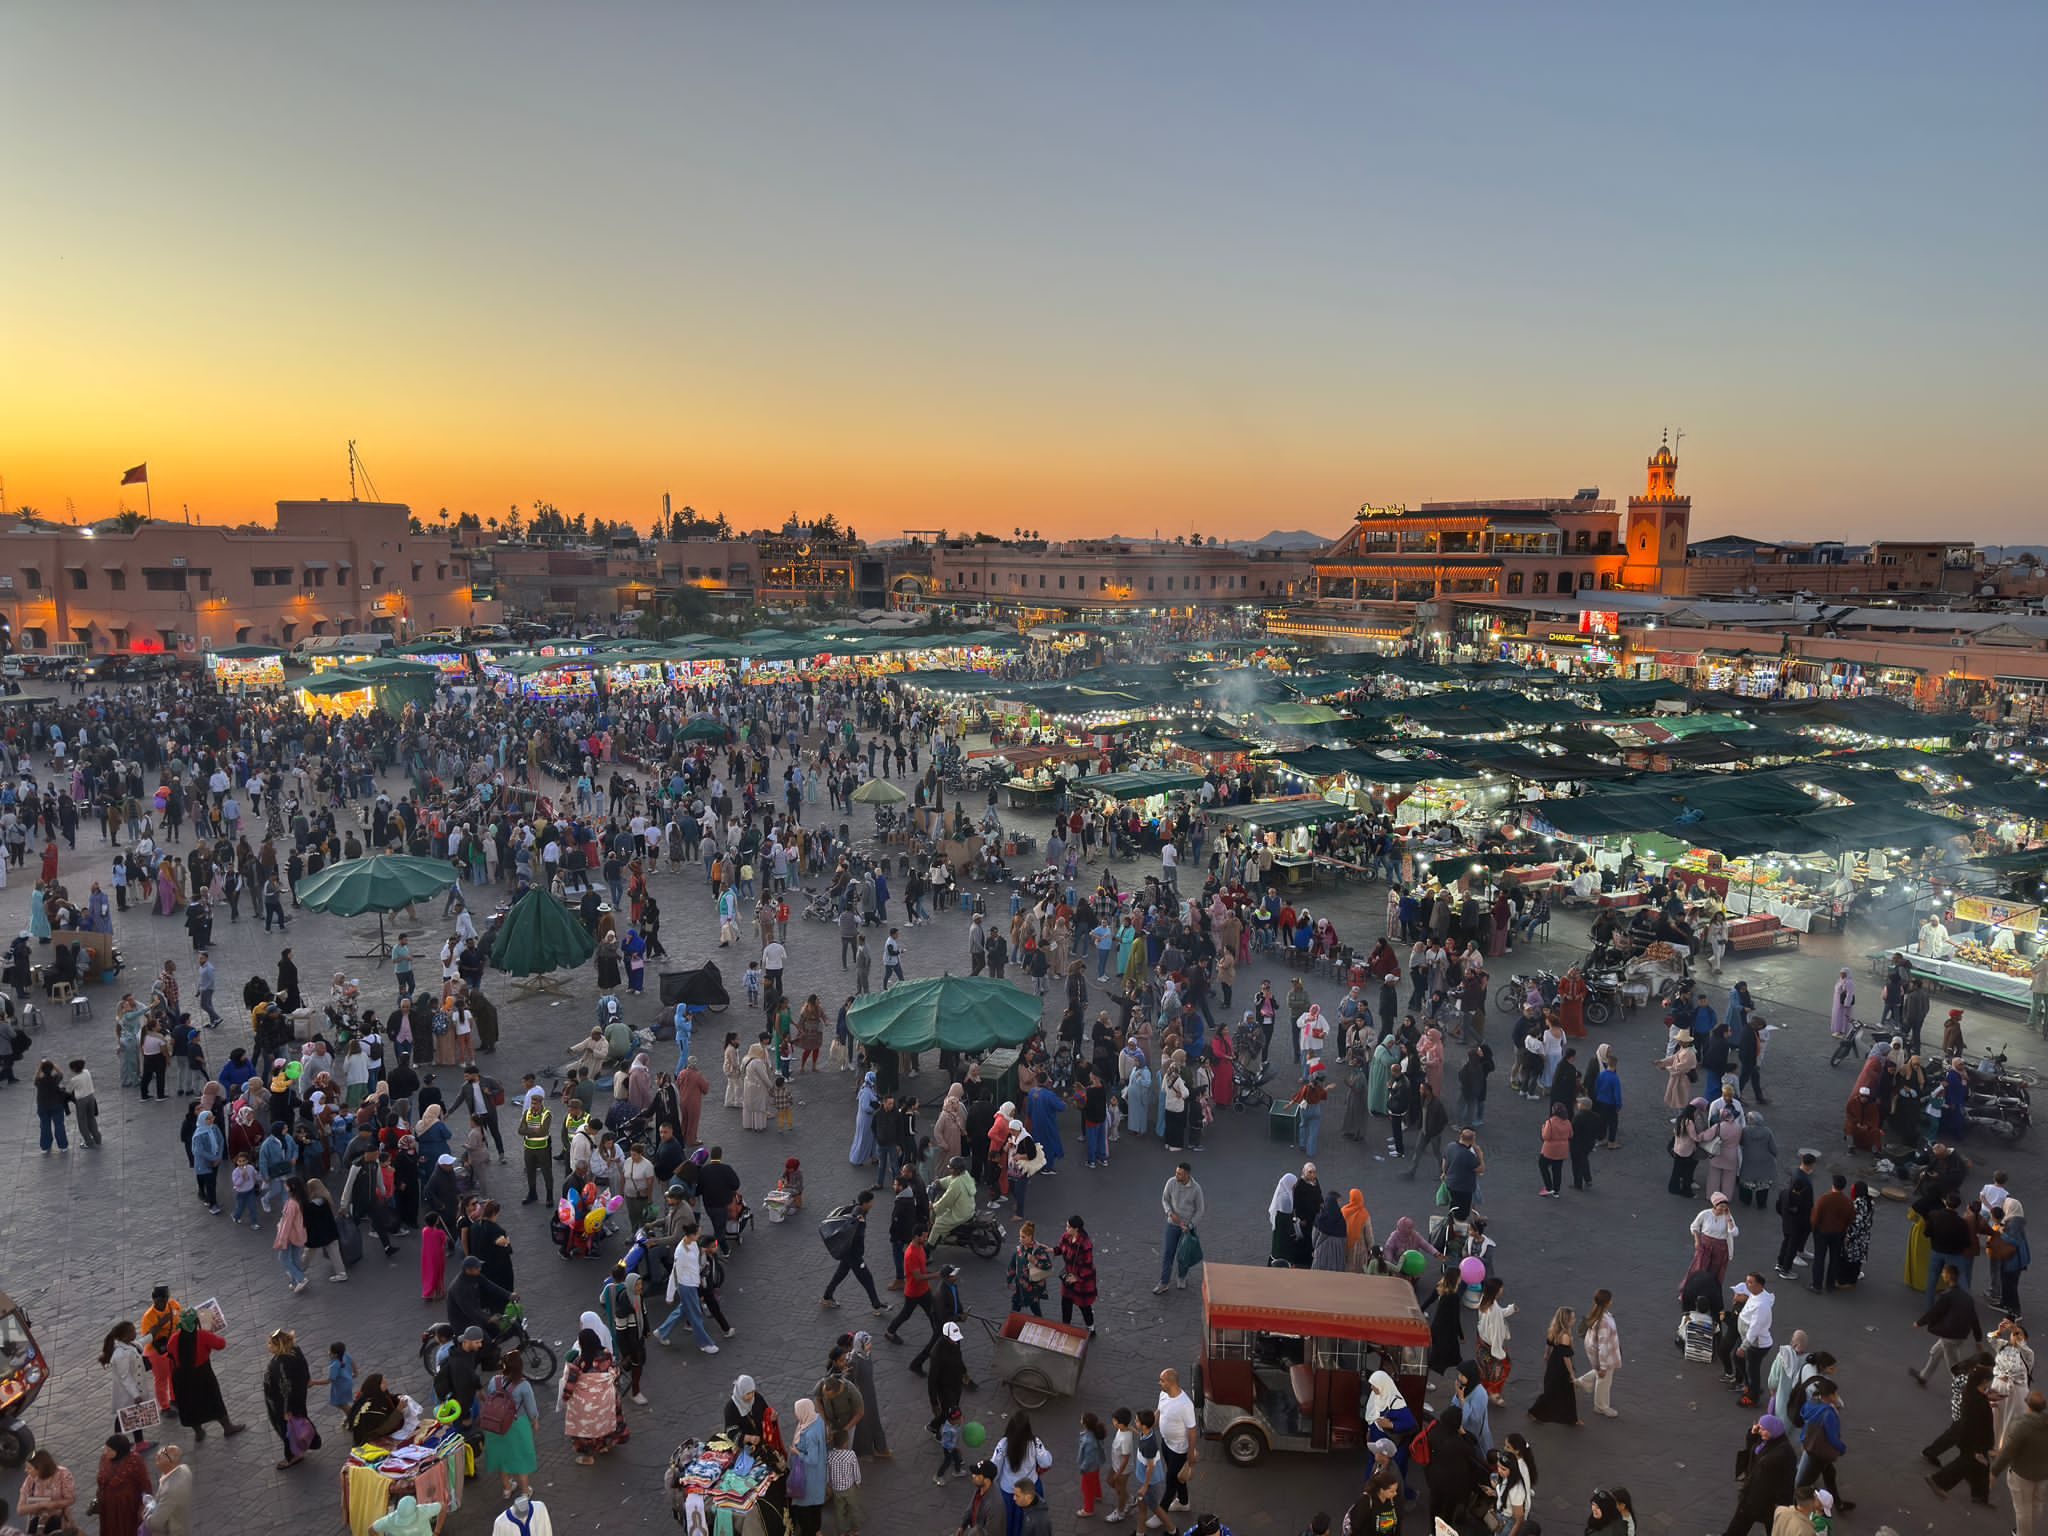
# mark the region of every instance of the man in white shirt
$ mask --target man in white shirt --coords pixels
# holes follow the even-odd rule
[[[1746,1386],[1740,1403],[1746,1407],[1755,1406],[1763,1400],[1762,1381],[1764,1363],[1773,1348],[1771,1325],[1775,1300],[1759,1273],[1751,1272],[1733,1291],[1733,1298],[1739,1306],[1738,1327],[1740,1342],[1737,1352],[1743,1361]]]
[[[1182,1390],[1176,1370],[1162,1370],[1159,1379],[1160,1391],[1157,1408],[1157,1422],[1166,1465],[1166,1490],[1159,1503],[1162,1516],[1177,1500],[1184,1508],[1191,1508],[1192,1469],[1198,1459],[1199,1421],[1190,1396]]]
[[[767,983],[780,992],[783,984],[783,975],[786,965],[786,947],[778,940],[770,940],[762,949],[762,964]]]
[[[1166,887],[1177,895],[1177,875],[1178,853],[1174,843],[1170,839],[1162,844],[1160,856],[1162,881]]]

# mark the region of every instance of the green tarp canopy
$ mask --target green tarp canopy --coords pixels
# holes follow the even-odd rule
[[[1971,716],[1918,711],[1888,699],[1862,697],[1849,699],[1815,701],[1800,715],[1809,723],[1839,728],[1870,737],[1900,741],[1912,741],[1965,736],[1984,725]]]
[[[1967,837],[1972,829],[1965,823],[1905,806],[1862,805],[1829,807],[1798,818],[1803,828],[1821,840],[1808,845],[1830,851],[1876,848],[1911,850],[1940,845],[1952,839]]]
[[[1661,702],[1685,700],[1690,698],[1689,690],[1676,683],[1663,680],[1639,680],[1635,681],[1613,681],[1596,684],[1591,691],[1603,710],[1616,713],[1644,711]]]
[[[1203,776],[1187,772],[1158,770],[1136,770],[1077,779],[1073,787],[1101,798],[1115,800],[1136,799],[1198,787],[1203,781]]]
[[[301,685],[303,691],[311,695],[323,697],[371,689],[377,686],[373,680],[343,669],[325,671]]]
[[[1313,726],[1335,724],[1344,718],[1340,712],[1325,706],[1303,703],[1282,703],[1258,703],[1248,713],[1279,726]]]
[[[946,976],[905,983],[858,1000],[847,1014],[848,1029],[863,1045],[908,1052],[931,1050],[977,1052],[1027,1041],[1043,1024],[1040,1002],[1029,990],[992,978]]]
[[[708,716],[693,716],[676,734],[676,739],[686,742],[724,743],[728,737],[728,728],[724,721]]]
[[[1211,808],[1208,813],[1211,818],[1232,821],[1244,826],[1276,831],[1348,818],[1355,813],[1345,806],[1322,800],[1273,801]]]
[[[1180,733],[1171,737],[1173,744],[1187,750],[1208,754],[1236,754],[1252,751],[1254,743],[1229,734],[1205,730],[1195,730]]]
[[[1871,802],[1894,804],[1926,798],[1931,792],[1923,787],[1900,779],[1895,773],[1881,770],[1861,770],[1840,759],[1825,759],[1802,766],[1797,772],[1798,781],[1803,785],[1843,797],[1856,804]]]
[[[2048,790],[2033,781],[2014,780],[2004,783],[1974,786],[1947,797],[1944,803],[1968,810],[2038,819],[2048,818]]]
[[[268,658],[283,658],[285,647],[273,645],[237,644],[214,650],[209,653],[219,660],[250,660]]]

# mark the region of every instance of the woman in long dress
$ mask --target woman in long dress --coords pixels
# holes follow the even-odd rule
[[[1217,1109],[1230,1108],[1235,1096],[1235,1047],[1228,1029],[1218,1028],[1211,1036],[1208,1043],[1213,1062],[1211,1086],[1212,1101]]]
[[[873,1456],[886,1458],[892,1455],[882,1421],[874,1369],[872,1336],[866,1330],[854,1333],[850,1370],[851,1379],[860,1394],[865,1411],[852,1429],[852,1449],[861,1457]]]
[[[1577,1390],[1572,1366],[1576,1320],[1573,1308],[1561,1307],[1556,1310],[1546,1333],[1546,1355],[1542,1389],[1529,1411],[1532,1418],[1545,1422],[1578,1426],[1581,1422],[1578,1411]]]
[[[740,1108],[742,1130],[766,1131],[769,1123],[769,1097],[774,1078],[764,1047],[757,1042],[749,1051],[743,1071]]]
[[[1393,1065],[1399,1058],[1391,1038],[1384,1038],[1376,1045],[1370,1061],[1367,1095],[1367,1104],[1371,1114],[1385,1116],[1388,1112],[1388,1096]]]
[[[1269,1226],[1271,1237],[1268,1262],[1270,1267],[1287,1268],[1293,1265],[1297,1249],[1296,1222],[1294,1212],[1294,1189],[1299,1180],[1298,1174],[1290,1172],[1280,1176],[1268,1208]]]
[[[1340,1130],[1346,1140],[1360,1141],[1370,1132],[1370,1075],[1365,1052],[1354,1049],[1347,1059],[1345,1108]]]
[[[723,1106],[729,1108],[740,1107],[743,1070],[743,1058],[738,1045],[737,1033],[728,1033],[723,1047],[722,1064],[724,1083]]]
[[[865,1075],[857,1096],[854,1134],[849,1153],[849,1163],[854,1166],[861,1166],[873,1161],[877,1154],[877,1145],[872,1126],[873,1117],[880,1104],[880,1096],[876,1088],[876,1074],[870,1070]]]

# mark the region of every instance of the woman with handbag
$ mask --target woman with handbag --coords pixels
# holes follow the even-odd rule
[[[1051,1249],[1037,1241],[1035,1223],[1026,1220],[1019,1229],[1017,1246],[1009,1261],[1007,1277],[1011,1288],[1011,1311],[1027,1312],[1043,1317],[1043,1304],[1049,1293],[1053,1255]]]
[[[263,1387],[267,1415],[284,1448],[284,1457],[277,1465],[277,1470],[286,1470],[304,1460],[308,1452],[320,1448],[321,1439],[307,1411],[307,1393],[311,1372],[291,1329],[278,1328],[268,1337],[269,1357]]]
[[[138,1332],[134,1322],[123,1319],[105,1336],[99,1362],[110,1374],[115,1430],[131,1436],[135,1445],[145,1443],[147,1429],[160,1421],[151,1368],[137,1342]]]
[[[825,1426],[812,1398],[798,1398],[794,1404],[796,1426],[786,1478],[786,1486],[791,1521],[797,1536],[818,1536],[828,1492],[826,1473],[827,1440]]]

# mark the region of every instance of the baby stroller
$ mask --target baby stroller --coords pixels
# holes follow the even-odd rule
[[[1241,1023],[1233,1030],[1232,1039],[1235,1048],[1232,1105],[1238,1112],[1267,1109],[1273,1102],[1272,1092],[1266,1086],[1273,1078],[1273,1070],[1264,1053],[1264,1034],[1258,1027]]]

